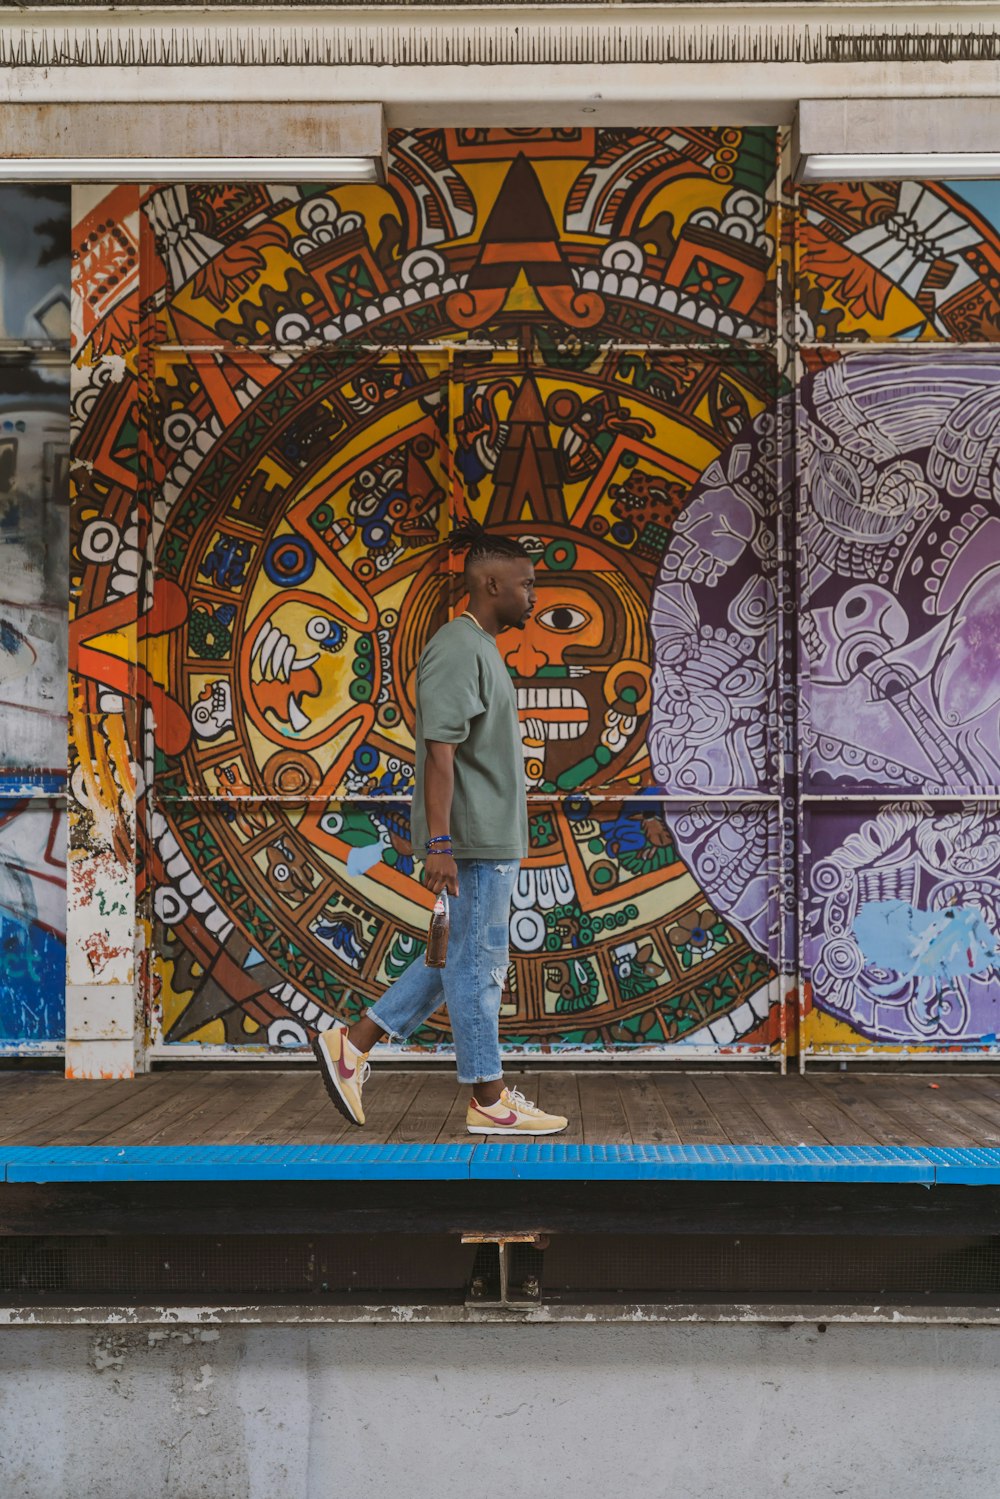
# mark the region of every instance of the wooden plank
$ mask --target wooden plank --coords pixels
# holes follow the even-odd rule
[[[563,1143],[583,1143],[582,1109],[578,1074],[562,1069],[550,1068],[538,1074],[536,1103],[547,1112],[568,1118],[567,1129],[556,1138]]]
[[[849,1072],[816,1078],[815,1083],[827,1090],[841,1111],[855,1120],[881,1144],[891,1146],[927,1145],[933,1143],[928,1132],[919,1132],[911,1122],[902,1121],[884,1107],[877,1091],[871,1093],[860,1086],[863,1079]]]
[[[151,1130],[146,1141],[150,1144],[217,1144],[219,1136],[237,1120],[254,1115],[259,1101],[266,1095],[268,1079],[266,1074],[231,1070],[224,1072],[215,1069],[196,1090],[197,1099],[189,1110],[179,1117],[171,1115],[162,1125]]]
[[[274,1124],[282,1119],[287,1108],[306,1086],[306,1081],[301,1070],[269,1074],[267,1089],[255,1115],[235,1115],[230,1126],[222,1129],[217,1135],[214,1143],[222,1144],[253,1143],[264,1143],[263,1138]]]
[[[871,1097],[879,1109],[889,1114],[913,1132],[911,1143],[968,1148],[976,1143],[974,1135],[956,1127],[936,1115],[933,1109],[904,1094],[900,1088],[891,1086],[890,1080],[858,1078],[855,1083],[859,1091]]]
[[[380,1088],[374,1093],[372,1106],[366,1108],[370,1126],[375,1132],[375,1138],[383,1143],[390,1144],[402,1143],[402,1127],[408,1112],[412,1106],[424,1079],[419,1071],[387,1075],[384,1081],[395,1084],[392,1088]],[[369,1127],[366,1123],[366,1134]]]
[[[744,1145],[773,1145],[779,1143],[776,1136],[737,1087],[733,1076],[699,1074],[694,1080],[696,1087],[730,1143]]]
[[[327,1098],[317,1069],[308,1067],[298,1070],[295,1089],[278,1112],[272,1112],[260,1120],[258,1129],[254,1134],[254,1143],[265,1144],[298,1144],[301,1124],[315,1116],[319,1109],[321,1101]]]
[[[977,1119],[983,1119],[992,1130],[1000,1130],[1000,1100],[994,1100],[976,1090],[971,1089],[962,1078],[958,1090],[949,1090],[949,1095],[953,1103],[957,1104],[962,1111]]]
[[[886,1143],[878,1131],[839,1107],[836,1097],[817,1080],[797,1077],[785,1079],[791,1104],[795,1111],[826,1138],[830,1145],[866,1145]]]
[[[359,1127],[342,1115],[327,1093],[323,1079],[317,1066],[314,1076],[318,1086],[311,1099],[303,1099],[302,1112],[296,1124],[295,1138],[287,1143],[317,1144],[363,1143],[363,1127]]]
[[[29,1073],[7,1072],[0,1074],[0,1141],[6,1138],[7,1132],[24,1129],[37,1119],[53,1114],[58,1107],[58,1099],[64,1096],[66,1081],[55,1073]]]
[[[209,1097],[218,1084],[211,1076],[185,1072],[161,1077],[157,1088],[149,1093],[145,1108],[127,1121],[105,1116],[93,1121],[95,1130],[91,1144],[149,1145],[157,1142],[161,1132],[170,1122],[187,1119],[203,1099]]]
[[[696,1086],[691,1075],[679,1073],[658,1075],[655,1079],[656,1088],[666,1108],[680,1143],[689,1144],[729,1144],[728,1137]]]
[[[631,1139],[628,1123],[619,1092],[617,1078],[613,1073],[589,1072],[580,1076],[581,1117],[585,1142],[589,1144],[629,1144]]]
[[[567,1115],[571,1127],[559,1138],[566,1143],[672,1143],[944,1145],[960,1148],[1000,1144],[1000,1081],[984,1075],[910,1073],[878,1075],[848,1072],[785,1078],[738,1074],[554,1070],[510,1077],[545,1110]],[[255,1072],[216,1067],[197,1072],[155,1073],[129,1081],[69,1082],[51,1073],[0,1075],[0,1144],[326,1143],[349,1140],[396,1143],[465,1140],[465,1107],[469,1091],[441,1073],[376,1071],[365,1099],[370,1123],[362,1133],[345,1122],[327,1098],[314,1069]]]
[[[454,1103],[459,1086],[453,1075],[428,1074],[419,1088],[406,1114],[397,1125],[398,1143],[434,1143]]]
[[[748,1108],[752,1109],[771,1136],[769,1143],[785,1146],[820,1145],[828,1143],[824,1134],[798,1112],[790,1107],[786,1099],[785,1089],[791,1085],[793,1080],[775,1075],[765,1077],[740,1073],[732,1076],[733,1087],[744,1100]]]
[[[914,1107],[925,1111],[933,1121],[933,1130],[950,1129],[965,1134],[974,1146],[1000,1146],[1000,1130],[977,1114],[962,1109],[958,1099],[958,1089],[945,1085],[959,1083],[958,1079],[943,1080],[938,1088],[933,1088],[923,1079],[894,1079],[893,1094],[905,1100]]]
[[[149,1074],[134,1079],[93,1082],[65,1081],[64,1103],[43,1120],[35,1120],[24,1129],[8,1136],[7,1144],[46,1145],[80,1142],[75,1133],[77,1129],[85,1131],[89,1122],[101,1117],[112,1109],[117,1109],[127,1118],[132,1118],[148,1105],[148,1097],[155,1089],[157,1081]]]
[[[67,1090],[89,1086],[81,1083],[69,1083],[61,1074],[45,1072],[32,1074],[0,1073],[0,1143],[8,1143],[11,1137],[61,1112],[70,1098],[80,1096]]]
[[[182,1073],[162,1079],[165,1086],[145,1110],[128,1122],[114,1118],[104,1121],[102,1132],[94,1134],[91,1144],[174,1145],[197,1145],[214,1144],[214,1139],[204,1129],[221,1116],[227,1121],[238,1116],[238,1091],[247,1079],[234,1073],[212,1069],[203,1073]]]
[[[438,1143],[446,1144],[459,1143],[472,1144],[478,1137],[469,1135],[466,1124],[466,1118],[469,1101],[475,1091],[472,1085],[458,1083],[456,1078],[453,1098],[436,1137],[431,1136]],[[507,1085],[518,1086],[517,1082],[506,1078]]]
[[[103,1122],[109,1118],[125,1123],[138,1117],[160,1097],[167,1096],[163,1091],[163,1077],[149,1075],[127,1081],[112,1082],[110,1091],[78,1106],[70,1106],[60,1119],[49,1124],[47,1140],[31,1139],[30,1144],[86,1145],[102,1133]]]
[[[317,1067],[302,1083],[278,1121],[273,1121],[270,1128],[279,1143],[296,1144],[370,1144],[366,1127],[359,1127],[342,1115],[327,1092],[323,1079]],[[375,1111],[388,1083],[390,1092],[394,1085],[390,1079],[380,1078],[365,1090],[363,1099],[367,1117]]]
[[[618,1073],[618,1088],[632,1142],[638,1144],[678,1144],[678,1135],[667,1109],[653,1079],[647,1073],[623,1072]]]
[[[969,1073],[963,1069],[961,1076],[962,1082],[968,1087],[999,1104],[1000,1104],[1000,1074]],[[946,1080],[948,1074],[937,1074],[931,1080],[941,1082]]]

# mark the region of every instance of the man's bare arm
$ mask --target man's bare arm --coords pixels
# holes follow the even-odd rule
[[[454,764],[456,744],[425,740],[426,756],[424,772],[424,795],[425,811],[430,837],[449,834],[454,787]],[[443,888],[456,897],[459,895],[457,866],[453,856],[449,854],[428,854],[424,871],[424,883],[437,895]]]

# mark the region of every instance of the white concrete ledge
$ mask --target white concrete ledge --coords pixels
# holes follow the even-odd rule
[[[853,97],[849,100],[804,98],[800,104],[797,126],[797,149],[804,155],[865,155],[875,152],[887,155],[937,155],[994,153],[1000,151],[1000,97],[970,99],[961,97],[937,99],[932,107],[919,100],[882,98],[868,99]]]
[[[275,1303],[239,1305],[0,1305],[0,1327],[18,1328],[90,1326],[215,1328],[232,1325],[270,1326],[489,1324],[641,1324],[645,1323],[814,1325],[819,1324],[891,1325],[896,1327],[1000,1325],[1000,1307],[971,1305],[856,1304],[818,1301],[814,1303],[630,1302],[552,1304],[520,1308],[470,1307],[462,1303],[328,1304]]]
[[[319,101],[298,102],[272,101],[263,110],[259,103],[233,99],[224,110],[193,110],[184,102],[146,101],[141,112],[122,102],[11,103],[0,114],[0,156],[14,160],[28,158],[55,161],[79,157],[145,162],[152,158],[198,161],[208,158],[217,163],[249,155],[258,160],[269,157],[272,170],[286,158],[361,158],[382,164],[385,153],[385,127],[381,104]],[[162,166],[149,169],[156,180],[162,180]],[[112,180],[128,180],[120,174]]]

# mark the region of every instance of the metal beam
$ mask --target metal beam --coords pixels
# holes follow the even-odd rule
[[[1000,98],[951,97],[936,100],[932,108],[920,99],[878,98],[826,99],[806,98],[801,101],[797,123],[797,144],[802,155],[863,155],[875,152],[887,155],[940,155],[1000,153]]]
[[[245,175],[257,180],[283,180],[288,172],[297,180],[337,177],[336,163],[354,180],[374,180],[383,176],[386,142],[384,115],[381,104],[319,101],[248,101],[236,99],[221,109],[193,109],[186,103],[149,101],[138,111],[131,102],[60,102],[8,104],[0,113],[0,179],[22,164],[38,180],[107,180],[99,175],[105,162],[112,168],[112,180],[235,180]]]

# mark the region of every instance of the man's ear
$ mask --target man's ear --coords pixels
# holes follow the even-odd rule
[[[486,580],[487,590],[490,594],[495,596],[499,591],[499,583],[497,579],[494,575],[488,575]]]

